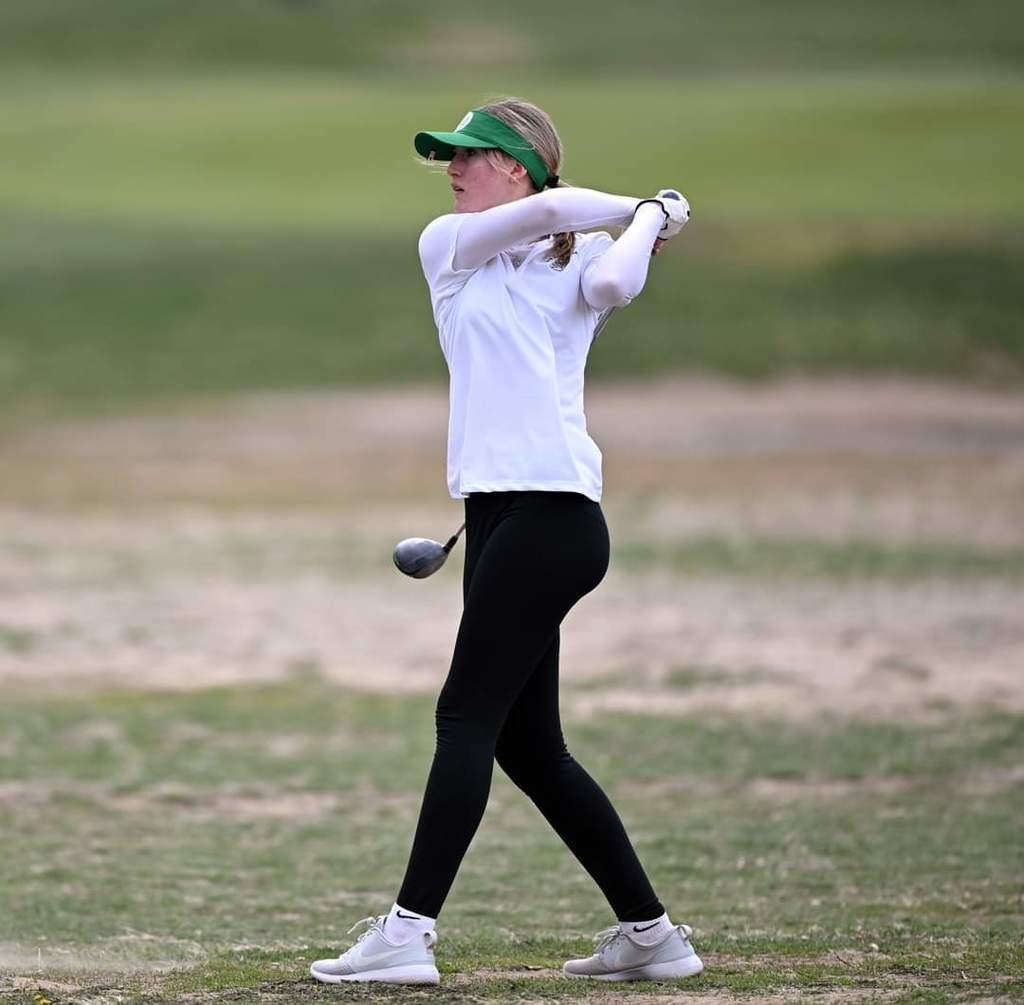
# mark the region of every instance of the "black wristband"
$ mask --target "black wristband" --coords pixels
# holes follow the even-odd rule
[[[665,224],[661,227],[659,231],[665,229],[670,219],[671,219],[669,214],[661,200],[654,198],[649,198],[639,201],[634,209],[633,218],[635,219],[636,211],[643,205],[647,203],[652,203],[658,205],[665,215]]]

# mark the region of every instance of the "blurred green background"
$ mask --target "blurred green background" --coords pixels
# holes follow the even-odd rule
[[[692,370],[753,377],[788,372],[900,372],[1004,383],[1020,382],[1024,362],[1023,295],[1024,12],[1018,2],[879,2],[657,2],[601,7],[578,0],[507,5],[316,0],[146,0],[130,4],[108,0],[8,0],[0,9],[0,419],[7,422],[125,407],[177,396],[244,390],[446,379],[415,249],[421,226],[452,207],[445,180],[415,162],[410,139],[419,128],[452,128],[468,108],[503,93],[527,97],[552,113],[568,152],[562,174],[575,184],[642,196],[669,184],[685,190],[695,208],[692,225],[656,262],[646,295],[620,317],[591,355],[590,375],[601,378]]]

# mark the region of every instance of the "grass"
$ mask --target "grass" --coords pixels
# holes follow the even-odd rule
[[[610,6],[596,10],[582,0],[568,0],[554,7],[539,0],[522,0],[512,9],[487,8],[464,0],[451,0],[433,14],[411,0],[390,0],[386,7],[370,2],[280,3],[227,0],[213,8],[196,0],[156,0],[127,8],[113,0],[94,0],[87,10],[69,0],[7,0],[0,15],[0,52],[5,60],[41,65],[73,65],[298,67],[405,75],[418,79],[454,72],[525,72],[539,67],[575,75],[655,66],[676,72],[707,73],[749,69],[840,68],[865,65],[895,68],[942,65],[1019,67],[1024,60],[1021,11],[1008,0],[979,0],[967,7],[957,3],[907,0],[895,7],[880,0],[861,0],[855,8],[800,0],[780,0],[770,6],[742,0],[723,5],[706,0],[689,0],[684,6],[667,0],[648,0],[640,18],[632,10]]]
[[[0,858],[6,909],[0,925],[8,975],[66,982],[126,1001],[168,1000],[190,993],[210,1002],[250,987],[253,1001],[329,996],[303,979],[308,959],[336,950],[345,926],[387,903],[404,865],[432,744],[431,702],[423,698],[390,698],[340,691],[308,674],[278,685],[184,693],[110,692],[75,699],[12,694],[0,712],[5,747]],[[699,945],[712,963],[693,991],[816,993],[850,990],[954,996],[1010,993],[1024,966],[1019,942],[1021,789],[1013,770],[1024,752],[1024,720],[1005,714],[925,726],[828,721],[799,724],[752,720],[601,717],[566,724],[570,747],[611,793],[657,886],[675,913],[699,925]],[[450,1001],[600,999],[612,990],[565,984],[547,971],[589,945],[586,934],[609,921],[602,899],[534,810],[498,772],[487,814],[446,907],[439,958]],[[353,988],[356,1000],[417,1000],[427,993]],[[666,990],[640,984],[626,994]]]
[[[933,576],[967,577],[976,576],[994,576],[1018,579],[1024,576],[1024,552],[1013,548],[986,549],[951,543],[907,543],[892,545],[871,541],[852,540],[834,543],[809,539],[762,539],[754,537],[733,539],[709,536],[683,539],[675,542],[624,542],[617,547],[616,560],[626,568],[666,567],[687,573],[716,573],[778,577],[820,577],[836,579],[918,579]]]
[[[206,232],[220,227],[396,237],[415,254],[414,238],[424,223],[451,206],[444,179],[417,165],[411,137],[423,128],[446,128],[484,94],[462,83],[424,83],[412,94],[405,83],[315,75],[250,74],[141,78],[97,74],[71,77],[6,74],[0,106],[0,138],[7,154],[0,165],[0,210],[30,212],[45,219],[195,226]],[[529,94],[558,122],[567,152],[562,174],[575,184],[644,195],[672,183],[687,191],[697,222],[878,221],[958,224],[1020,221],[1024,204],[1015,169],[1024,148],[1017,122],[1024,107],[1024,84],[1012,77],[976,73],[919,75],[867,74],[684,80],[665,75],[577,82],[535,77]],[[665,102],[656,118],[635,114],[655,93]],[[618,143],[607,143],[606,122],[624,122]]]
[[[379,239],[313,236],[260,239],[103,226],[50,226],[36,231],[50,236],[49,261],[15,261],[18,239],[33,229],[22,219],[1,230],[0,379],[4,414],[82,412],[189,396],[257,389],[444,380],[445,374],[411,237],[405,245]],[[598,380],[696,369],[757,378],[786,370],[904,372],[1016,382],[1024,365],[1018,274],[1024,262],[1017,240],[958,238],[943,252],[924,236],[915,248],[840,253],[821,262],[756,266],[723,260],[701,248],[696,241],[656,268],[643,301],[619,313],[591,352],[590,374]]]
[[[4,650],[14,654],[20,654],[29,652],[35,646],[37,633],[10,625],[0,623],[0,651]]]
[[[686,234],[657,262],[641,302],[619,315],[591,356],[595,379],[698,369],[755,378],[786,372],[904,372],[1018,384],[1024,359],[1021,329],[1024,197],[1016,169],[1022,158],[1024,19],[1008,0],[963,5],[867,0],[853,8],[791,0],[773,4],[654,1],[645,14],[529,0],[501,14],[458,0],[446,5],[444,23],[415,3],[231,1],[216,6],[161,0],[132,6],[99,0],[86,10],[68,0],[11,0],[0,12],[0,145],[0,422],[136,407],[147,401],[259,389],[445,379],[414,246],[423,223],[450,207],[443,178],[416,165],[410,142],[415,130],[452,125],[467,107],[502,92],[524,94],[553,113],[568,152],[561,173],[575,184],[643,195],[671,183],[688,192],[696,214]]]
[[[421,225],[448,206],[442,179],[414,164],[409,140],[416,129],[452,118],[473,96],[456,84],[423,85],[414,96],[396,82],[255,74],[198,78],[44,77],[8,74],[0,108],[0,317],[0,400],[4,418],[136,407],[149,400],[257,389],[445,379],[414,244]],[[594,83],[538,81],[535,94],[564,125],[571,179],[615,191],[652,191],[672,180],[690,193],[696,214],[686,234],[656,263],[641,302],[619,314],[591,355],[594,379],[700,369],[756,378],[786,370],[906,372],[1018,383],[1024,358],[1021,330],[1022,198],[1014,169],[1024,153],[1017,124],[1024,106],[1020,83],[978,74],[947,77],[871,75],[693,80],[651,77]],[[660,118],[631,115],[650,95],[667,90],[674,96]],[[601,124],[609,118],[629,123],[629,141],[609,147]]]
[[[413,163],[410,138],[421,127],[450,127],[468,107],[500,92],[526,95],[552,112],[568,151],[562,173],[575,184],[641,194],[674,184],[689,194],[696,214],[686,234],[656,262],[641,302],[617,316],[590,356],[593,379],[701,369],[755,379],[785,371],[901,373],[1019,384],[1024,363],[1022,327],[1024,16],[1010,0],[863,2],[853,5],[652,0],[642,10],[523,0],[514,7],[353,2],[8,0],[0,10],[0,429],[69,414],[220,407],[216,396],[254,390],[446,379],[414,246],[421,225],[448,207],[443,178]],[[1023,718],[929,705],[927,721],[781,720],[730,714],[566,717],[567,742],[610,793],[673,916],[693,923],[708,972],[684,986],[568,984],[556,971],[611,919],[602,898],[524,797],[502,776],[441,920],[441,990],[318,987],[305,976],[309,959],[337,952],[352,921],[389,905],[405,864],[433,744],[432,700],[351,692],[328,684],[310,659],[279,684],[189,691],[5,689],[0,709],[0,1003],[289,1001],[506,1002],[764,998],[915,1002],[1024,999],[1022,805]],[[986,577],[1020,580],[1024,555],[967,545],[766,539],[755,535],[616,544],[623,565],[738,577],[951,579],[969,592]],[[131,541],[103,556],[62,553],[77,587],[157,588],[163,575],[326,573],[333,581],[361,575],[387,551],[327,529],[254,542],[241,530],[216,547],[151,554]],[[786,668],[756,661],[741,669],[709,662],[676,666],[664,684],[681,692],[768,680]],[[23,666],[55,640],[18,604],[0,622],[0,660]],[[567,688],[568,704],[634,680],[626,668]],[[889,654],[874,665],[911,683],[928,672],[912,655]],[[25,542],[14,565],[61,582],[38,544]],[[125,641],[163,645],[143,615],[125,620]],[[72,619],[53,628],[61,640],[79,630]]]
[[[917,583],[934,578],[967,583],[1000,580],[1018,582],[1024,579],[1024,550],[1010,546],[988,547],[951,542],[880,541],[852,538],[841,542],[805,537],[761,537],[754,533],[727,537],[698,535],[653,540],[624,536],[614,542],[612,566],[628,574],[663,569],[690,576],[706,575],[767,581],[816,580],[823,583],[877,581]],[[64,544],[59,551],[64,561],[75,557],[80,563],[70,581],[77,587],[102,587],[116,581],[142,588],[169,576],[195,580],[210,575],[225,575],[241,581],[300,573],[322,575],[335,582],[350,581],[389,570],[391,542],[324,526],[271,534],[237,529],[200,548],[172,537],[153,550],[140,549],[137,541],[111,542],[101,555]],[[41,634],[9,621],[0,623],[0,652],[28,653],[43,641]],[[46,568],[47,550],[37,544],[10,543],[8,553]],[[456,581],[461,574],[458,564],[449,563],[439,575]],[[1,576],[0,587],[13,585]]]

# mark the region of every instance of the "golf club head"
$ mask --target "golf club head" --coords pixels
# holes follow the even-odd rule
[[[430,576],[440,568],[447,559],[448,551],[442,543],[430,539],[418,538],[409,538],[398,543],[394,550],[393,557],[395,566],[403,573],[413,578],[421,579]]]

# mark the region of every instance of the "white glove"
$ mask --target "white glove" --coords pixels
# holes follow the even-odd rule
[[[663,227],[657,236],[662,240],[666,240],[678,234],[688,221],[690,217],[690,207],[688,201],[678,190],[664,189],[657,193],[656,198],[664,208],[667,218]]]

